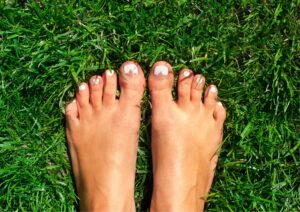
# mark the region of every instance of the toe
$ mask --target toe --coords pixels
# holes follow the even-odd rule
[[[217,102],[217,98],[218,90],[216,86],[214,85],[210,85],[206,90],[204,101],[205,108],[209,111],[213,112]]]
[[[186,105],[190,103],[191,97],[191,85],[193,81],[193,73],[191,70],[187,69],[182,69],[179,75],[178,84],[178,104],[181,105]]]
[[[104,87],[103,91],[103,95],[102,100],[104,105],[109,106],[115,103],[116,101],[117,82],[117,78],[116,73],[112,70],[106,70],[103,75]]]
[[[120,78],[119,80],[121,93],[120,96],[120,105],[122,105],[122,107],[132,106],[136,106],[140,107],[142,97],[144,92],[145,86],[145,80],[143,72],[140,66],[135,62],[131,61],[126,61],[128,62],[123,63],[120,69]]]
[[[194,104],[198,105],[202,104],[203,86],[204,88],[205,82],[205,77],[201,75],[195,75],[193,81],[191,91],[191,100],[193,103]]]
[[[76,95],[76,99],[78,104],[79,109],[79,113],[81,111],[89,110],[90,109],[90,105],[89,100],[90,99],[89,92],[89,87],[85,82],[81,83],[77,91]]]
[[[173,71],[171,65],[168,63],[163,61],[159,61],[154,64],[150,73],[148,81],[149,89],[150,90],[151,98],[152,105],[156,105],[159,104],[163,100],[164,102],[173,101],[172,94],[172,90],[174,78]]]
[[[103,81],[101,77],[102,76],[93,76],[90,80],[89,86],[90,88],[90,101],[94,109],[100,109],[102,102],[102,95],[103,85]]]
[[[74,100],[66,106],[65,112],[66,120],[68,128],[72,128],[72,126],[78,124],[79,122],[78,115],[79,117],[78,109],[77,105],[76,100]]]
[[[78,177],[78,164],[76,154],[73,143],[71,142],[71,138],[69,137],[71,132],[77,129],[76,126],[80,125],[79,124],[79,113],[77,105],[75,98],[73,101],[66,106],[65,113],[66,118],[68,143],[71,156],[72,160],[72,169],[73,167],[75,177]]]
[[[223,128],[223,125],[226,118],[226,111],[222,103],[221,102],[217,102],[216,106],[215,107],[213,115],[215,119],[217,124],[220,129]]]

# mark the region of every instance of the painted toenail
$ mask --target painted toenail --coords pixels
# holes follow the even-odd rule
[[[73,110],[69,108],[64,112],[67,113],[72,111]]]
[[[138,67],[134,64],[128,64],[124,66],[124,73],[127,74],[131,73],[137,75],[138,73]]]
[[[110,77],[114,75],[114,70],[107,70],[106,73],[106,75]]]
[[[76,99],[75,99],[71,102],[75,103],[76,101]]]
[[[185,76],[183,77],[189,77],[191,73],[189,72],[191,71],[186,71],[188,70],[184,71],[183,75]]]
[[[201,75],[197,77],[196,80],[196,84],[199,85],[203,82],[203,80],[202,75]]]
[[[98,78],[94,78],[93,81],[94,85],[98,85],[100,83],[100,79]]]
[[[79,86],[79,90],[82,91],[84,91],[86,89],[86,85],[84,84],[83,84]]]
[[[220,106],[222,106],[224,105],[220,102],[218,102],[216,103]]]
[[[209,90],[211,93],[216,93],[217,91],[217,90],[216,86],[211,86]]]
[[[168,67],[161,65],[157,66],[156,66],[154,70],[154,75],[156,76],[160,75],[160,74],[165,76],[168,75]]]

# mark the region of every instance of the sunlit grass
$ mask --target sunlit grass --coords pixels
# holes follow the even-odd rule
[[[173,64],[176,73],[183,67],[188,67],[205,75],[208,83],[213,82],[218,84],[220,97],[228,112],[223,146],[220,157],[215,180],[207,205],[207,210],[242,211],[300,211],[300,168],[299,164],[300,150],[299,129],[300,123],[299,98],[300,68],[300,2],[296,0],[288,1],[235,1],[231,0],[221,4],[214,0],[200,1],[155,1],[151,0],[115,1],[70,1],[66,3],[41,0],[39,1],[0,1],[0,208],[5,211],[20,210],[51,211],[68,210],[75,210],[78,206],[71,173],[64,131],[64,107],[72,98],[77,85],[82,81],[87,81],[94,73],[101,73],[107,67],[118,68],[125,60],[135,60],[139,62],[148,76],[151,64],[158,60],[166,60]],[[144,97],[136,182],[136,203],[138,208],[144,211],[148,208],[151,192],[150,115],[149,96],[146,92]]]

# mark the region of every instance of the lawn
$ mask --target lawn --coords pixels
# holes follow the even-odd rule
[[[195,0],[191,1],[183,0],[172,1],[136,0],[61,1],[39,0],[0,0],[0,211],[75,211],[79,205],[74,188],[65,136],[64,107],[72,98],[78,84],[108,67],[117,69],[125,60],[135,60],[140,63],[146,76],[154,62],[158,60],[165,60],[174,65],[175,74],[183,67],[188,67],[206,76],[208,82],[216,83],[220,91],[220,98],[227,109],[228,115],[225,128],[224,141],[222,148],[216,177],[206,207],[207,211],[300,211],[300,94],[300,0],[266,0],[262,1],[246,0],[237,1]],[[141,211],[148,210],[151,193],[152,177],[150,143],[151,115],[148,90],[144,96],[136,181],[136,191],[135,195],[137,208]]]

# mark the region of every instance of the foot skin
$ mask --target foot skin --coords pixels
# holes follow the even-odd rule
[[[221,103],[217,101],[217,87],[211,84],[206,90],[204,94],[204,101],[202,101],[203,88],[205,83],[204,77],[200,75],[194,75],[191,70],[185,69],[180,72],[178,82],[178,100],[174,101],[171,94],[174,76],[171,65],[165,62],[157,62],[153,67],[149,77],[149,87],[151,96],[152,108],[152,145],[154,184],[151,206],[152,211],[203,211],[205,201],[211,186],[217,161],[217,152],[222,140],[223,132],[223,126],[226,116],[225,110]]]
[[[121,67],[119,80],[121,91],[119,100],[116,99],[117,81],[117,74],[112,71],[106,70],[103,76],[93,76],[88,84],[81,82],[76,95],[76,100],[69,104],[66,108],[66,116],[67,126],[66,133],[72,160],[72,164],[78,193],[80,200],[80,209],[86,211],[94,210],[105,211],[135,211],[134,196],[134,183],[138,141],[140,122],[140,106],[145,86],[145,79],[142,71],[139,65],[133,62],[126,62]]]

